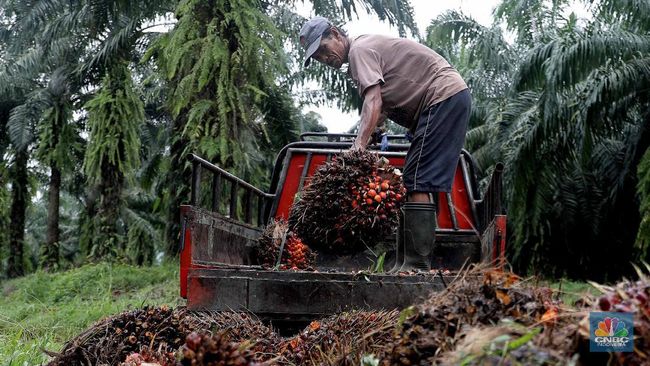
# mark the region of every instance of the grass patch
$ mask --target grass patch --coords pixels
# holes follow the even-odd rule
[[[543,285],[555,290],[559,291],[560,297],[565,304],[574,305],[576,301],[587,295],[595,296],[601,294],[597,289],[587,282],[575,281],[565,279],[543,284]]]
[[[75,336],[98,320],[124,311],[149,305],[155,306],[164,305],[175,307],[182,303],[179,294],[178,263],[165,263],[159,266],[145,267],[137,267],[125,265],[101,263],[89,265],[65,272],[51,274],[40,272],[18,279],[0,283],[0,366],[35,365],[47,362],[48,358],[41,350],[60,351],[65,342]]]

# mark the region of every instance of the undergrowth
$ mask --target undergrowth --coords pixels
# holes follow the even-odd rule
[[[162,305],[177,306],[182,303],[179,294],[178,263],[165,263],[159,266],[145,267],[101,263],[87,265],[65,272],[52,274],[40,272],[18,279],[0,283],[0,362],[1,366],[34,365],[44,364],[49,358],[42,350],[58,352],[66,342],[100,319],[126,310],[150,305],[155,306]]]

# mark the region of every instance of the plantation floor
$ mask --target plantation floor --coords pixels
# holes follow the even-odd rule
[[[49,274],[40,272],[15,280],[0,282],[0,366],[38,365],[50,359],[43,353],[42,349],[59,352],[63,344],[100,319],[126,310],[150,305],[154,306],[167,305],[174,307],[183,304],[179,296],[178,263],[166,263],[160,266],[146,267],[102,264],[88,265],[62,273]]]
[[[160,266],[146,267],[102,264],[88,265],[62,273],[49,274],[40,272],[18,279],[0,283],[0,366],[35,365],[45,363],[49,358],[41,350],[60,351],[65,343],[102,318],[128,310],[150,305],[155,306],[166,305],[173,307],[185,304],[179,296],[178,263],[166,263]],[[562,290],[565,295],[565,302],[570,303],[587,291],[593,290],[589,284],[579,282],[558,281],[550,284],[547,282],[539,284]]]

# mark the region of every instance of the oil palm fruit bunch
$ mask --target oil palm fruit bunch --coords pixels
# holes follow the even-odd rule
[[[286,249],[287,256],[285,264],[281,262],[280,269],[286,270],[287,269],[298,270],[298,269],[302,270],[313,269],[313,265],[315,261],[315,254],[300,239],[291,232],[287,238]]]
[[[405,193],[405,189],[402,182],[401,172],[389,164],[387,159],[379,157],[375,152],[353,150],[337,156],[318,168],[292,207],[289,218],[289,226],[306,244],[315,249],[334,254],[348,254],[361,251],[368,247],[373,247],[377,242],[393,232],[398,224],[398,212]]]
[[[144,347],[140,350],[142,351],[133,353],[127,356],[124,362],[120,363],[120,366],[145,366],[149,365],[164,366],[177,366],[178,364],[174,352],[161,352]]]
[[[284,220],[278,220],[268,225],[258,240],[258,244],[254,251],[259,264],[266,268],[274,268],[278,263],[278,257],[281,256],[279,263],[279,269],[284,270],[290,269],[297,270],[308,270],[313,269],[316,257],[315,253],[306,245],[293,233],[288,230],[288,223]]]
[[[75,338],[69,341],[49,364],[53,366],[96,364],[118,365],[134,352],[138,352],[143,356],[143,344],[155,350],[160,357],[166,357],[169,352],[175,352],[183,343],[185,327],[184,321],[185,313],[164,307],[146,307],[125,312],[103,320],[95,324]]]
[[[180,365],[187,366],[215,366],[219,365],[248,366],[259,365],[253,361],[253,356],[245,343],[230,342],[225,333],[220,333],[215,335],[203,334],[192,332],[186,336],[185,343],[181,349],[182,357]]]
[[[390,342],[395,326],[399,320],[399,311],[394,310],[390,311],[355,311],[342,313],[319,320],[312,321],[302,332],[291,338],[285,338],[278,346],[278,351],[290,364],[303,365],[343,365],[348,364],[357,365],[361,364],[360,359],[362,355],[375,352],[381,349]],[[339,358],[337,363],[332,361]]]

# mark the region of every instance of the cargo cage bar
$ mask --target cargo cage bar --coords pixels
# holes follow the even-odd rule
[[[350,140],[350,141],[356,138],[358,134],[350,133],[338,133],[316,132],[305,132],[300,135],[299,140],[302,141],[312,141],[306,139],[310,137],[317,138],[326,138],[330,142],[346,142],[342,139]],[[389,141],[400,140],[407,141],[407,137],[402,134],[398,135],[385,135]]]
[[[502,179],[504,167],[503,163],[497,163],[492,174],[491,178],[482,200],[477,201],[477,205],[480,209],[481,217],[480,226],[481,224],[481,231],[484,231],[494,218],[499,215],[503,215],[504,211],[501,198],[502,196]]]
[[[230,201],[228,205],[228,218],[237,219],[238,191],[243,189],[243,202],[242,200],[244,221],[249,224],[253,224],[253,195],[257,196],[257,226],[262,227],[266,225],[265,214],[265,210],[269,203],[274,200],[275,195],[264,192],[238,177],[217,166],[194,154],[189,154],[188,158],[192,163],[192,172],[191,195],[190,205],[195,206],[199,206],[201,186],[201,179],[202,167],[212,173],[211,198],[211,211],[219,214],[220,195],[224,179],[230,183]]]
[[[224,179],[230,182],[228,217],[237,219],[238,189],[244,190],[242,203],[244,211],[242,220],[249,224],[253,224],[253,195],[257,196],[257,227],[264,227],[270,216],[274,214],[278,207],[278,197],[282,192],[289,160],[294,153],[303,153],[307,154],[305,165],[301,173],[298,191],[302,189],[306,182],[312,155],[316,153],[328,155],[326,161],[330,161],[333,155],[341,153],[344,149],[349,148],[350,143],[342,142],[312,142],[306,147],[301,146],[304,142],[291,144],[284,152],[282,159],[282,168],[275,186],[276,193],[267,193],[236,176],[194,154],[189,154],[188,158],[192,163],[191,206],[198,206],[200,199],[202,167],[206,169],[212,173],[211,200],[211,211],[219,213],[219,208],[222,185]],[[474,191],[475,187],[470,178],[473,174],[473,163],[464,150],[459,162],[464,172],[463,177],[465,185],[469,191],[471,208],[471,214],[478,225],[476,234],[483,232],[495,217],[503,214],[503,208],[501,200],[502,186],[503,164],[497,163],[484,195],[477,200],[478,192]],[[454,232],[459,231],[457,215],[451,194],[447,193],[445,195],[452,222],[451,230],[438,228],[442,232]],[[405,156],[405,151],[381,151],[382,156]],[[407,146],[393,145],[393,148],[402,149]]]

